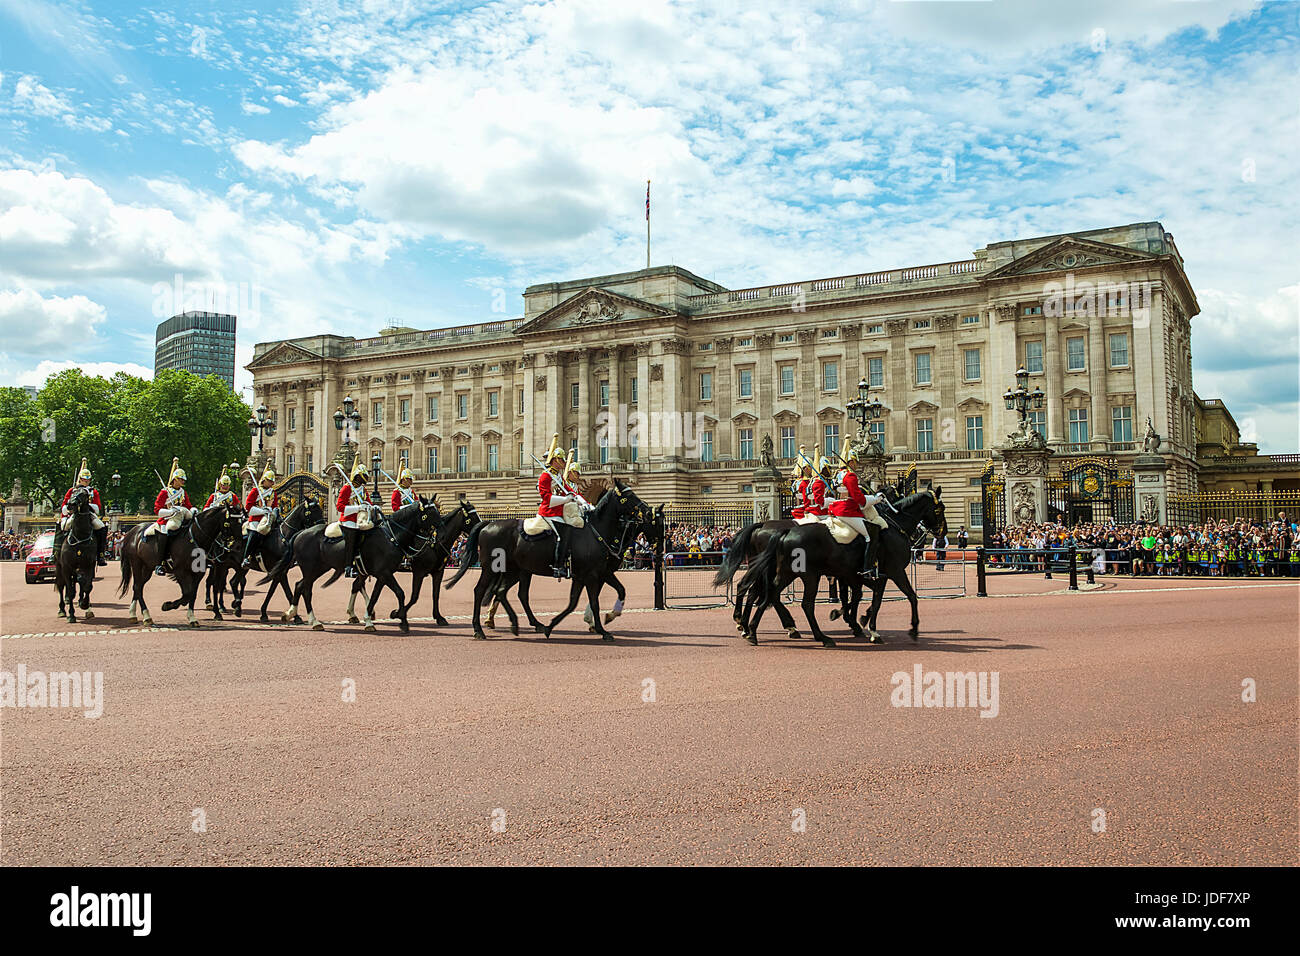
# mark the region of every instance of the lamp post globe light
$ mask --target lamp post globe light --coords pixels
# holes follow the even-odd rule
[[[864,376],[858,383],[858,398],[845,403],[850,416],[858,422],[858,440],[860,445],[865,445],[869,453],[884,455],[883,447],[875,435],[871,434],[869,443],[866,441],[870,422],[878,420],[884,407],[878,398],[869,398],[869,385]]]
[[[342,437],[339,458],[345,472],[350,474],[351,467],[354,460],[353,447],[359,443],[359,428],[362,415],[355,409],[355,402],[350,395],[343,400],[342,407],[336,410],[333,416],[335,428],[342,433]]]
[[[1004,392],[1003,397],[1006,409],[1016,411],[1019,419],[1019,433],[1023,436],[1028,434],[1030,428],[1028,416],[1030,410],[1041,410],[1045,403],[1045,394],[1037,385],[1031,393],[1028,388],[1029,374],[1023,365],[1015,373],[1016,385]]]
[[[111,485],[114,490],[114,497],[116,500],[117,491],[120,487],[121,475],[115,470],[111,477]],[[110,502],[109,507],[109,512],[113,511],[116,506],[113,502]]]
[[[371,458],[374,487],[373,497],[377,502],[379,494],[379,478],[382,459],[380,454],[377,451]]]
[[[257,452],[260,459],[263,454],[264,437],[268,438],[274,436],[276,429],[276,424],[274,420],[268,417],[268,410],[263,402],[255,409],[254,417],[250,417],[247,424],[250,432],[250,436],[256,436],[258,440]]]

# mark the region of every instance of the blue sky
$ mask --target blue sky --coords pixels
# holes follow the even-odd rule
[[[1194,323],[1194,378],[1200,395],[1225,398],[1245,432],[1269,452],[1300,449],[1298,3],[1213,0],[1186,2],[838,2],[834,4],[600,2],[439,4],[393,1],[167,5],[0,0],[0,382],[35,384],[64,363],[97,371],[152,366],[153,328],[175,302],[176,276],[198,298],[243,290],[238,361],[248,362],[254,342],[326,330],[365,337],[390,322],[427,328],[520,315],[526,284],[636,268],[644,262],[644,180],[654,179],[654,256],[734,287],[960,259],[988,242],[1158,218],[1175,236],[1203,310]]]

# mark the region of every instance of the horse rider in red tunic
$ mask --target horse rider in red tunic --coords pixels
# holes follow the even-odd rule
[[[91,484],[92,475],[88,467],[87,459],[83,457],[75,486],[70,487],[63,498],[61,512],[61,527],[65,530],[71,527],[71,514],[69,508],[69,502],[73,494],[80,488],[88,489],[91,510],[95,516],[92,523],[97,545],[97,565],[106,566],[107,538],[107,527],[100,518],[102,506],[99,492]]]
[[[544,457],[545,468],[540,475],[538,481],[539,506],[536,514],[545,519],[557,536],[556,548],[551,570],[558,579],[570,576],[567,566],[568,550],[568,534],[563,531],[564,526],[572,524],[575,517],[581,522],[578,499],[566,485],[563,476],[566,463],[565,452],[559,445],[559,435],[555,433],[550,447]],[[566,516],[566,505],[572,504],[571,512]]]
[[[251,487],[244,503],[244,509],[248,517],[244,527],[245,533],[244,557],[241,566],[245,570],[250,567],[260,551],[265,535],[269,533],[278,507],[278,494],[274,489],[276,478],[273,468],[268,465],[258,483]]]
[[[886,522],[876,513],[875,505],[884,500],[884,494],[867,494],[862,489],[854,468],[859,462],[859,451],[851,441],[841,457],[844,466],[834,479],[839,492],[829,506],[829,512],[866,539],[862,575],[870,580],[876,578],[876,565],[879,547],[879,533],[871,534],[868,528],[869,523],[880,528],[886,527]]]
[[[793,468],[791,490],[795,505],[791,509],[791,518],[798,519],[804,517],[806,511],[808,486],[812,473],[812,466],[805,452],[805,446],[801,445]]]
[[[829,460],[818,454],[819,446],[815,446],[813,455],[811,458],[801,452],[800,461],[805,463],[809,476],[805,488],[805,501],[801,523],[810,523],[819,519],[827,513],[826,497],[830,489],[826,475],[830,467]]]
[[[210,495],[205,504],[203,510],[217,506],[225,506],[237,511],[241,510],[241,505],[236,495],[232,490],[232,481],[230,475],[223,469],[222,473],[216,483],[214,490]],[[230,466],[238,470],[238,463]]]
[[[193,506],[185,489],[186,475],[179,465],[179,459],[174,457],[167,485],[159,492],[154,504],[154,511],[158,516],[158,521],[147,528],[143,535],[148,536],[153,535],[162,529],[167,534],[168,540],[162,547],[162,562],[157,569],[159,573],[167,573],[170,569],[170,539],[186,521],[190,520],[197,511]]]
[[[408,467],[403,463],[399,471],[397,486],[393,491],[391,497],[391,512],[395,514],[401,508],[420,501],[412,487],[413,476]]]
[[[350,482],[343,486],[336,501],[336,507],[339,517],[338,525],[347,539],[347,558],[344,568],[350,568],[355,558],[356,539],[359,533],[369,530],[373,527],[371,512],[373,506],[367,491],[368,470],[364,462],[358,459],[353,468]]]

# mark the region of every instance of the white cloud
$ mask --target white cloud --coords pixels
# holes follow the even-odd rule
[[[104,322],[106,315],[104,307],[83,295],[43,297],[32,289],[0,290],[0,327],[6,328],[5,345],[7,352],[23,355],[39,355],[64,350],[72,341],[88,345],[97,337],[97,327]]]
[[[112,128],[112,123],[101,117],[80,113],[66,96],[47,87],[31,76],[24,75],[18,79],[12,101],[13,108],[20,113],[55,119],[72,129],[82,129],[95,132],[104,132]]]
[[[262,115],[270,113],[270,108],[246,100],[241,103],[241,109],[244,114],[249,115]]]
[[[34,368],[21,371],[13,376],[15,385],[42,387],[49,376],[68,369],[79,369],[88,376],[108,378],[120,371],[150,380],[153,376],[153,369],[132,363],[58,361],[46,360],[41,362]]]

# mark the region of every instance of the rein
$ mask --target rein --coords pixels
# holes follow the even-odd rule
[[[426,550],[437,536],[437,528],[433,529],[429,535],[418,535],[411,528],[396,522],[396,515],[385,517],[382,527],[394,547],[409,558],[413,559]],[[401,533],[412,536],[414,541],[421,542],[420,546],[413,549],[398,541],[398,537],[392,532],[391,527],[397,527]]]

